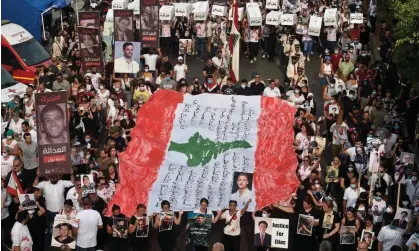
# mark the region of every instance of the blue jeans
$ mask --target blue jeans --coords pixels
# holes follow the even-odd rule
[[[197,37],[197,53],[199,58],[202,58],[205,50],[206,43],[206,39],[205,37],[203,38]]]
[[[303,52],[304,56],[309,56],[311,54],[313,45],[313,40],[307,40],[303,41]]]

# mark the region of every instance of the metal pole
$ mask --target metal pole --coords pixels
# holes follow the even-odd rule
[[[43,27],[42,31],[43,29],[43,36],[44,40],[46,40],[45,27],[43,15],[45,13],[41,13],[42,29]]]
[[[61,26],[62,32],[64,30],[63,25],[63,20],[62,9],[60,9],[60,16],[61,22]]]

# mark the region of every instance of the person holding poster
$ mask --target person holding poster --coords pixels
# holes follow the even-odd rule
[[[127,250],[128,248],[128,241],[126,237],[128,232],[126,227],[124,223],[126,216],[125,215],[121,213],[120,208],[119,206],[114,204],[112,207],[112,215],[108,220],[106,229],[109,236],[108,241],[109,251]]]
[[[340,218],[338,214],[333,210],[334,206],[333,201],[331,200],[326,200],[323,204],[324,217],[323,218],[321,224],[323,232],[323,237],[322,235],[323,240],[327,240],[328,241],[335,247],[337,243],[337,237],[339,232],[340,226]]]
[[[158,235],[158,242],[160,246],[162,251],[172,251],[176,246],[176,232],[174,227],[173,229],[173,223],[179,226],[183,212],[184,211],[179,211],[179,216],[177,217],[174,212],[170,210],[170,202],[166,200],[162,200],[161,205],[162,211],[155,216],[155,221],[154,227],[159,230]]]
[[[342,220],[342,225],[340,235],[340,242],[342,246],[342,251],[348,251],[355,250],[356,245],[355,241],[355,237],[357,233],[361,226],[361,225],[360,221],[356,218],[356,213],[354,208],[349,206],[346,210],[346,212],[345,216]]]
[[[221,216],[219,220],[226,220],[226,225],[225,223],[224,230],[223,243],[226,250],[236,251],[240,251],[240,234],[241,230],[240,225],[240,220],[241,216],[245,214],[248,207],[251,202],[250,198],[246,203],[243,209],[237,211],[237,201],[230,200],[229,205],[229,209],[224,211]]]
[[[147,216],[147,210],[146,205],[142,204],[138,204],[136,210],[135,214],[130,218],[129,223],[129,227],[128,227],[130,243],[132,250],[136,251],[143,250],[147,250],[149,243],[149,237],[148,239],[149,231],[149,218],[155,217],[156,213],[153,213],[152,217]]]

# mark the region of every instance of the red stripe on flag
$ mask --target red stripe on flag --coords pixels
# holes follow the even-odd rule
[[[20,182],[15,171],[12,171],[8,184],[6,190],[7,192],[15,197],[16,197],[20,194],[23,194],[23,190],[21,186]]]
[[[178,103],[183,103],[183,94],[175,91],[159,91],[152,95],[150,99],[139,111],[135,128],[131,131],[131,139],[126,151],[120,154],[120,164],[119,168],[120,182],[117,187],[115,196],[109,203],[107,215],[112,215],[111,209],[113,204],[119,205],[123,213],[127,215],[132,215],[135,213],[137,204],[144,203],[147,207],[149,192],[157,178],[159,169],[163,162],[166,154],[166,149],[170,138],[176,111]]]
[[[255,168],[254,175],[256,206],[259,209],[287,198],[296,191],[300,183],[295,173],[296,168],[298,164],[295,152],[292,146],[294,138],[294,133],[293,129],[295,108],[290,106],[287,102],[278,99],[267,97],[261,97],[261,112],[258,121],[257,147],[255,154]]]

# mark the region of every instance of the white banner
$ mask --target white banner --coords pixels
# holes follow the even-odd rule
[[[281,17],[281,15],[282,13],[278,11],[270,11],[266,16],[266,25],[273,25],[275,26],[280,25]]]
[[[175,16],[178,17],[189,17],[190,13],[191,13],[192,5],[188,3],[174,3],[175,9]]]
[[[174,15],[174,9],[175,7],[171,5],[164,5],[160,8],[159,13],[159,20],[164,21],[169,21],[173,19]]]
[[[261,26],[262,24],[262,18],[261,13],[259,8],[258,8],[250,7],[252,8],[247,8],[247,14],[249,26]]]
[[[260,5],[256,2],[249,2],[247,3],[246,4],[246,9],[253,8],[260,8]]]
[[[324,25],[327,26],[337,26],[338,14],[337,9],[335,8],[331,9],[326,9],[325,13],[324,14]]]
[[[281,25],[284,26],[291,26],[296,24],[297,22],[297,15],[295,14],[282,14],[281,17]]]
[[[212,8],[212,10],[211,14],[217,16],[226,16],[227,12],[227,6],[213,5]]]
[[[113,0],[112,3],[112,9],[127,9],[128,5],[128,0]]]
[[[309,24],[308,35],[315,36],[319,36],[320,34],[322,23],[322,17],[315,16],[311,16],[310,19]]]
[[[253,211],[255,206],[255,188],[253,184],[253,175],[255,163],[254,154],[257,144],[258,120],[260,113],[261,101],[260,97],[229,96],[217,95],[214,103],[214,95],[208,94],[203,94],[198,96],[185,95],[183,103],[178,105],[175,115],[174,123],[164,161],[161,166],[156,180],[149,195],[148,208],[149,212],[161,211],[160,204],[163,199],[171,202],[172,210],[192,211],[199,207],[200,198],[206,198],[210,201],[209,210],[216,210],[227,206],[230,199],[238,200],[238,207],[242,208],[251,197],[252,201],[247,211]],[[198,148],[207,147],[208,151],[201,154],[188,154],[188,151],[193,151]],[[200,156],[195,159],[190,156]],[[239,197],[239,190],[243,191]]]
[[[279,0],[266,0],[266,9],[272,9],[276,10],[279,9]]]
[[[244,7],[239,7],[238,10],[238,20],[241,21],[243,16],[244,11]],[[229,20],[233,20],[233,15],[232,8],[230,8],[229,13]]]
[[[194,3],[192,6],[192,13],[194,13],[194,19],[198,21],[205,21],[207,18],[209,11],[209,6],[208,1],[201,1]]]
[[[363,22],[363,14],[361,13],[351,13],[350,16],[350,23],[353,24],[362,24]]]

